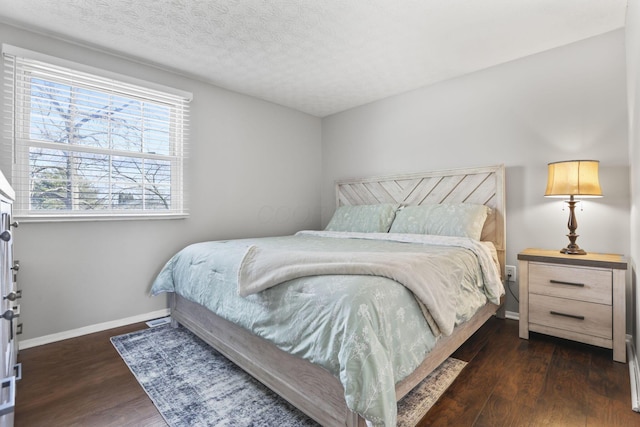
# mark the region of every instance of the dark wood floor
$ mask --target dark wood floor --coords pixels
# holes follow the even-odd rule
[[[535,334],[528,341],[519,339],[517,321],[492,319],[453,355],[469,363],[456,380],[421,422],[420,426],[442,425],[449,426],[640,426],[640,415],[631,410],[631,403],[628,365],[611,361],[611,351]],[[19,382],[15,426],[165,426],[164,421],[110,343],[110,337],[147,327],[141,323],[21,351],[19,357],[23,365],[23,379]]]

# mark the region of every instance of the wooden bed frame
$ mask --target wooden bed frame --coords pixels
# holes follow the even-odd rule
[[[323,368],[281,350],[268,341],[214,314],[202,306],[172,293],[171,302],[172,326],[180,324],[193,332],[229,359],[312,418],[324,426],[364,427],[366,423],[362,417],[348,409],[344,400],[344,389],[339,380]],[[493,242],[497,250],[502,274],[504,274],[505,254],[505,210],[504,165],[487,167],[449,170],[418,174],[341,181],[336,184],[337,205],[350,205],[388,203],[400,203],[408,205],[461,202],[483,204],[493,208],[483,228],[482,239]],[[489,302],[468,321],[456,327],[452,335],[440,338],[436,346],[416,370],[396,386],[396,399],[400,399],[420,382],[498,311],[499,307]]]

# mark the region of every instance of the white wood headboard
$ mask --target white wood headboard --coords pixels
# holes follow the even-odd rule
[[[503,276],[506,257],[506,229],[505,170],[504,165],[483,167],[443,170],[423,173],[336,181],[336,206],[387,203],[399,203],[405,205],[438,204],[443,203],[471,203],[488,205],[492,210],[485,223],[482,234],[482,240],[493,242],[497,250]]]

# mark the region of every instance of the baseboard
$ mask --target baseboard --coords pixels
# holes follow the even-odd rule
[[[626,340],[628,362],[630,375],[631,395],[631,402],[632,410],[636,412],[640,412],[639,388],[640,386],[640,374],[636,352],[632,335],[627,335]]]
[[[106,330],[135,323],[148,321],[149,320],[167,316],[170,314],[170,310],[168,308],[135,316],[102,323],[49,335],[25,340],[17,342],[20,350],[51,343]]]
[[[518,321],[519,319],[519,312],[505,311],[505,318]]]

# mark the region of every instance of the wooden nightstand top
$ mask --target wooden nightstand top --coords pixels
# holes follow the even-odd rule
[[[517,259],[526,261],[543,262],[580,266],[607,268],[625,270],[628,268],[626,259],[623,255],[615,254],[588,253],[585,255],[569,255],[560,253],[560,250],[548,250],[544,249],[528,248],[518,254]]]

